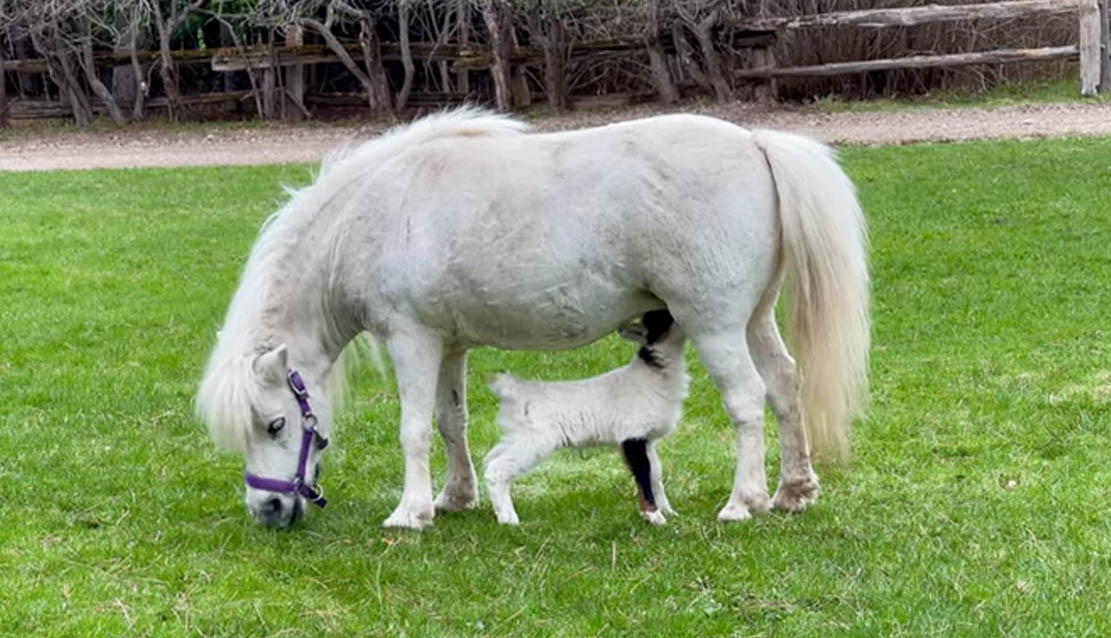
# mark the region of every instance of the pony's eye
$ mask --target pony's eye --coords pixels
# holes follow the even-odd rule
[[[280,432],[285,425],[285,417],[280,417],[269,423],[268,428],[268,433],[273,436]]]

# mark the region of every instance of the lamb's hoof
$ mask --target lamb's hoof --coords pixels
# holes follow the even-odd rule
[[[773,509],[794,513],[800,513],[816,502],[820,489],[816,478],[813,475],[804,479],[785,483],[781,482],[772,501]]]
[[[719,513],[717,519],[722,522],[735,522],[744,521],[750,519],[752,515],[749,508],[742,504],[730,502]]]
[[[503,525],[518,526],[520,523],[519,519],[515,511],[511,511],[506,514],[496,513],[496,516],[498,523]]]
[[[401,528],[415,530],[419,531],[431,525],[434,520],[434,510],[430,507],[426,508],[420,507],[412,507],[402,504],[383,522],[383,527],[390,528]]]
[[[658,510],[654,511],[641,511],[640,516],[650,524],[660,526],[666,524],[666,519],[662,511]]]
[[[478,502],[478,494],[473,484],[469,486],[452,487],[446,486],[436,498],[434,504],[434,509],[438,512],[449,512],[469,510],[475,508]]]

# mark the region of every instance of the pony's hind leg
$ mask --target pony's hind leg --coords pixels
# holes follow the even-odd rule
[[[401,417],[400,440],[404,456],[405,476],[402,498],[396,509],[382,524],[386,527],[420,529],[431,524],[434,518],[429,462],[431,435],[430,429],[443,346],[439,339],[418,327],[408,330],[398,330],[386,341],[395,368],[401,403]]]
[[[779,332],[774,316],[774,299],[772,304],[759,310],[750,323],[748,331],[748,341],[757,368],[767,387],[767,397],[777,420],[780,441],[781,457],[779,484],[771,503],[774,508],[794,512],[802,511],[816,500],[819,489],[818,479],[812,468],[807,437],[799,405],[799,379],[795,362],[787,350]]]
[[[468,421],[466,391],[466,351],[448,353],[441,364],[437,390],[436,413],[439,431],[444,442],[447,459],[447,476],[444,487],[434,502],[436,511],[457,511],[474,507],[477,501],[477,482],[466,435]]]
[[[718,390],[735,429],[737,440],[737,461],[734,485],[729,502],[719,513],[718,518],[723,521],[736,521],[748,519],[753,513],[767,511],[769,502],[764,464],[764,384],[750,355],[743,328],[737,330],[721,331],[711,334],[694,334],[691,338],[702,362]]]

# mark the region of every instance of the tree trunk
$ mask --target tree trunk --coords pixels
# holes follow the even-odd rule
[[[331,31],[330,27],[331,17],[325,23],[309,18],[301,18],[299,24],[314,31],[324,39],[327,46],[340,60],[343,65],[359,82],[363,88],[371,116],[380,117],[391,112],[391,106],[383,68],[381,62],[380,43],[372,19],[364,16],[360,21],[361,30],[359,38],[367,71],[362,70]],[[381,82],[377,81],[380,74]]]
[[[457,0],[456,6],[459,29],[459,44],[461,49],[466,49],[469,44],[471,17],[470,5],[469,0]],[[469,70],[465,68],[458,70],[456,81],[458,91],[465,96],[470,93]]]
[[[160,72],[167,101],[167,112],[169,121],[176,121],[180,115],[181,106],[180,102],[181,96],[178,81],[178,74],[176,65],[172,59],[170,46],[173,34],[185,21],[192,12],[203,7],[208,0],[195,0],[189,5],[178,10],[177,0],[173,0],[171,15],[164,20],[159,1],[149,3],[154,12],[155,23],[159,33]]]
[[[76,126],[89,126],[93,121],[93,112],[89,101],[75,75],[68,52],[65,50],[68,45],[53,38],[44,41],[42,31],[50,29],[52,25],[37,25],[39,28],[30,32],[34,48],[39,52],[46,64],[49,77],[58,88],[60,97],[69,104]]]
[[[132,121],[137,121],[145,118],[145,100],[149,91],[149,86],[145,79],[145,72],[142,64],[139,62],[133,33],[130,55],[136,86],[132,110]]]
[[[653,82],[660,101],[667,104],[678,103],[679,95],[672,78],[660,40],[659,5],[659,0],[652,0],[648,8],[649,16],[649,30],[647,50]]]
[[[364,18],[361,22],[360,43],[364,56],[364,63],[367,69],[367,83],[366,88],[368,103],[373,117],[387,116],[392,118],[396,116],[392,109],[388,79],[383,64],[381,49],[381,41],[378,35],[374,21],[369,18]]]
[[[713,42],[713,29],[719,18],[719,12],[716,8],[705,18],[696,24],[692,24],[692,30],[699,45],[705,67],[706,73],[714,90],[716,100],[720,102],[730,101],[733,97],[732,90],[721,69],[720,58]]]
[[[510,111],[513,106],[512,84],[510,61],[512,42],[512,15],[504,0],[485,0],[483,10],[484,19],[489,33],[489,41],[492,57],[490,72],[494,83],[496,108],[501,111]]]
[[[560,17],[556,14],[537,19],[534,24],[535,37],[543,49],[545,65],[544,70],[545,90],[549,108],[557,113],[566,109],[568,104],[567,76],[566,72],[567,50],[566,34]]]
[[[401,113],[405,108],[412,88],[415,71],[411,50],[409,34],[410,0],[400,0],[398,7],[398,14],[399,24],[398,28],[400,49],[404,74],[403,84],[396,97],[395,113]]]
[[[694,57],[690,44],[687,39],[683,26],[677,23],[672,25],[672,34],[676,49],[679,66],[699,86],[700,90],[706,93],[713,93],[713,87],[708,77],[702,71]]]
[[[163,88],[167,101],[167,118],[171,121],[177,121],[179,108],[180,96],[176,66],[171,56],[170,42],[174,26],[171,19],[163,19],[159,2],[151,2],[155,15],[155,21],[158,32],[160,63],[159,71],[163,84]]]
[[[97,71],[93,56],[91,33],[91,27],[87,19],[84,24],[84,35],[80,53],[80,65],[84,70],[86,80],[93,91],[103,102],[113,122],[118,126],[125,126],[127,121],[114,97],[97,75]]]

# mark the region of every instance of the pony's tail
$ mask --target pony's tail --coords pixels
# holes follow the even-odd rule
[[[820,142],[797,135],[764,130],[753,132],[753,142],[764,152],[777,192],[784,264],[794,279],[794,303],[791,311],[790,332],[801,372],[801,406],[805,425],[816,455],[842,461],[848,458],[850,422],[863,411],[867,389],[867,375],[870,332],[866,225],[852,182],[838,165],[834,151]]]

